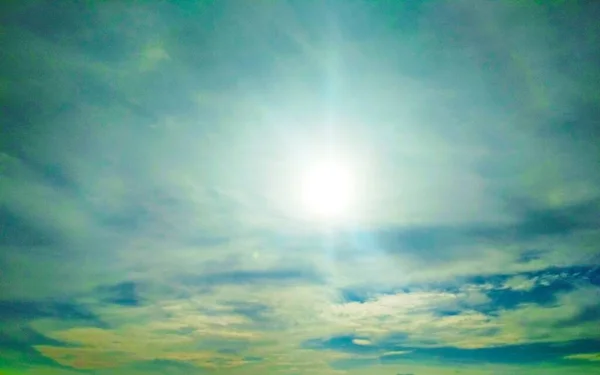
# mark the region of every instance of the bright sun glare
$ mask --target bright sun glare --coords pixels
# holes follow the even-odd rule
[[[331,220],[341,219],[346,215],[350,209],[354,198],[353,194],[354,182],[349,169],[343,164],[332,161],[324,161],[312,166],[307,170],[302,180],[302,196],[303,204],[308,213],[322,219]]]

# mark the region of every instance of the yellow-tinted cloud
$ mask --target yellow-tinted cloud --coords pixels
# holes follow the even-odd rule
[[[54,338],[79,347],[36,346],[35,348],[42,354],[66,366],[79,369],[97,369],[117,367],[130,362],[139,361],[162,360],[173,360],[187,362],[199,367],[214,368],[218,366],[231,367],[242,365],[246,363],[242,357],[205,350],[184,350],[193,344],[195,335],[171,334],[163,332],[154,332],[141,327],[135,327],[120,331],[113,331],[96,328],[75,328],[50,334]]]
[[[370,340],[366,339],[354,339],[352,342],[357,345],[362,346],[367,346],[372,345],[372,342]]]
[[[88,370],[114,368],[121,366],[137,359],[125,353],[119,352],[100,350],[93,348],[73,348],[46,346],[36,346],[35,348],[43,355],[51,359],[64,366],[82,370]]]
[[[566,359],[577,360],[583,360],[587,361],[600,362],[600,352],[596,353],[594,353],[576,354],[563,357]]]

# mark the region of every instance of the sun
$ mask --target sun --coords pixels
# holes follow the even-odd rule
[[[318,162],[306,169],[304,175],[301,180],[301,193],[302,203],[307,213],[317,218],[332,221],[342,219],[348,215],[353,203],[354,198],[354,179],[352,174],[350,168],[342,163],[331,160],[324,160]]]

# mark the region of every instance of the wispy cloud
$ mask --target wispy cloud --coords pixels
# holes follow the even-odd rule
[[[599,337],[600,312],[596,303],[600,291],[598,133],[597,126],[596,7],[580,2],[394,2],[156,3],[63,3],[36,1],[1,5],[0,108],[3,117],[0,165],[0,370],[10,374],[68,375],[83,370],[101,374],[175,374],[208,371],[232,374],[534,374],[594,374]],[[332,229],[299,213],[298,175],[304,161],[317,159],[324,149],[350,159],[359,179],[356,207],[346,222]]]
[[[567,359],[577,360],[592,361],[600,361],[600,353],[587,353],[585,354],[575,354],[567,356],[564,357]]]

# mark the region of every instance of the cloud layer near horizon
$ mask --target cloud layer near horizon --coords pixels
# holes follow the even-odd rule
[[[0,145],[0,372],[8,374],[75,374],[82,370],[97,374],[188,374],[212,372],[232,374],[594,374],[600,351],[600,247],[599,96],[598,6],[590,2],[440,1],[284,1],[264,3],[223,1],[119,3],[30,1],[1,4],[0,102],[2,119]],[[329,231],[299,214],[294,193],[300,164],[330,147],[352,162],[362,182],[360,202],[346,224]]]

